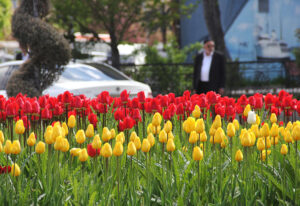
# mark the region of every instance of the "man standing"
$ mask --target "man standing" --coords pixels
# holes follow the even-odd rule
[[[193,87],[197,94],[206,93],[209,91],[214,91],[224,96],[225,78],[225,60],[224,56],[220,53],[216,51],[214,51],[215,45],[214,41],[208,39],[204,41],[204,51],[198,54],[195,59],[194,64],[194,68]]]

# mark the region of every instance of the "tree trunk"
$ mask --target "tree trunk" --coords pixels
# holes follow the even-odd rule
[[[230,59],[230,56],[226,48],[225,42],[224,39],[224,33],[222,28],[220,16],[220,12],[218,0],[203,0],[204,18],[205,16],[206,25],[210,36],[214,41],[216,45],[216,50],[223,52],[228,59]]]
[[[119,71],[120,69],[120,56],[118,48],[118,44],[116,38],[114,34],[110,34],[111,41],[110,45],[111,49],[111,56],[112,62],[112,66],[118,69]]]

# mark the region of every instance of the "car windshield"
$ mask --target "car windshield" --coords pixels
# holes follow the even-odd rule
[[[95,68],[89,66],[81,65],[68,65],[65,70],[62,74],[59,79],[59,81],[107,81],[116,80],[116,79],[112,77],[107,75],[101,71],[100,71]]]

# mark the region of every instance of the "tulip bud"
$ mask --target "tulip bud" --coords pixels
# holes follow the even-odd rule
[[[192,113],[193,117],[198,118],[200,117],[201,113],[200,107],[197,105],[195,105],[195,107]]]
[[[11,154],[13,149],[13,146],[10,140],[6,140],[6,142],[4,148],[4,153],[7,154]]]
[[[74,115],[70,115],[68,119],[68,127],[70,128],[74,128],[76,125],[76,119]]]
[[[130,142],[129,142],[127,150],[127,155],[128,155],[132,156],[136,154],[136,149],[135,145],[132,141]]]
[[[4,142],[4,135],[1,129],[0,132],[0,143],[3,144]]]
[[[282,144],[281,149],[280,151],[282,155],[286,155],[288,152],[288,148],[286,144]]]
[[[55,150],[59,150],[60,151],[63,146],[63,137],[62,136],[58,136],[56,139],[54,146],[54,147]]]
[[[152,133],[151,133],[149,134],[148,134],[147,138],[149,142],[151,147],[153,147],[155,143],[155,139]]]
[[[69,149],[69,143],[67,139],[65,138],[63,138],[62,141],[62,145],[60,149],[60,151],[65,152],[67,152]]]
[[[273,123],[270,131],[270,136],[273,137],[280,135],[279,134],[279,129],[277,124],[275,123]]]
[[[206,142],[207,140],[207,136],[205,131],[201,133],[200,136],[200,141],[202,142]]]
[[[198,133],[195,132],[197,131],[192,131],[190,134],[189,139],[189,143],[194,144],[196,143],[199,138]]]
[[[90,138],[94,136],[94,128],[93,124],[89,124],[86,130],[86,134],[85,132],[86,136],[86,137]]]
[[[169,133],[172,129],[172,125],[171,121],[168,120],[164,126],[164,129],[166,133]]]
[[[37,154],[41,154],[45,152],[45,143],[41,141],[39,141],[36,146],[35,150]]]
[[[171,130],[167,135],[168,139],[174,139],[174,136]]]
[[[247,119],[247,123],[250,124],[255,124],[256,122],[256,115],[254,111],[249,111],[248,114]]]
[[[27,140],[27,145],[30,146],[34,146],[36,142],[36,140],[34,132],[32,132]]]
[[[133,131],[130,136],[130,141],[134,142],[134,141],[137,137],[137,135],[135,131]]]
[[[235,160],[238,162],[242,161],[243,159],[243,155],[240,149],[236,152],[235,156]]]
[[[292,125],[291,121],[289,121],[286,126],[286,129],[292,130],[293,125]]]
[[[88,154],[86,148],[82,149],[81,150],[79,153],[79,160],[82,162],[84,162],[88,160]]]
[[[292,136],[289,130],[290,129],[286,129],[284,135],[284,141],[288,143],[292,143],[293,139],[292,140]]]
[[[251,146],[251,137],[249,132],[245,132],[245,133],[242,138],[241,141],[242,146],[247,147]]]
[[[248,113],[251,111],[251,107],[249,103],[245,108],[243,114],[243,116],[248,117]]]
[[[220,126],[216,131],[214,137],[214,143],[219,143],[220,144],[221,143],[223,138],[224,138],[225,135],[223,130]]]
[[[155,126],[159,126],[161,124],[162,118],[160,114],[161,113],[156,112],[153,117],[152,121],[152,125]]]
[[[95,135],[95,136],[92,143],[92,147],[95,149],[100,149],[101,147],[101,143],[102,145],[99,135]]]
[[[275,113],[272,113],[270,117],[270,120],[272,124],[277,122],[277,117]]]
[[[110,144],[109,143],[105,143],[101,149],[100,153],[101,155],[102,156],[106,158],[111,157],[112,155],[112,149]]]
[[[140,150],[141,146],[141,142],[139,137],[136,137],[134,141],[134,143],[136,147],[137,150]]]
[[[119,141],[117,142],[116,143],[113,150],[113,155],[116,156],[121,156],[123,152],[123,144]]]
[[[23,120],[21,119],[17,121],[15,126],[15,130],[16,134],[23,134],[25,132],[25,128],[23,122]]]
[[[300,140],[300,126],[298,125],[297,125],[293,128],[292,132],[292,136],[295,141],[296,141]]]
[[[52,130],[48,130],[50,131],[46,131],[44,137],[45,138],[45,142],[50,145],[51,143],[52,145],[55,141],[52,134],[53,134]]]
[[[168,139],[167,144],[167,150],[168,152],[172,152],[175,151],[175,145],[173,139]]]
[[[68,127],[65,121],[64,123],[63,121],[62,127],[63,131],[64,129],[65,135],[68,135]]]
[[[213,125],[212,125],[209,131],[209,135],[212,137],[213,136],[215,136],[216,130]],[[211,137],[211,139],[212,139],[212,138]]]
[[[163,129],[159,134],[159,142],[163,143],[167,143],[167,134]]]
[[[235,136],[235,128],[233,123],[229,123],[227,126],[227,134],[230,138],[231,137]]]
[[[197,119],[195,128],[196,132],[200,134],[204,132],[205,128],[205,125],[203,119],[201,118],[202,119]]]
[[[111,138],[111,134],[110,130],[106,127],[104,127],[102,133],[102,139],[104,142],[108,142]]]
[[[53,128],[52,137],[54,142],[55,142],[57,137],[59,136],[63,137],[63,134],[61,126],[59,124],[55,124]]]
[[[113,128],[110,130],[111,134],[111,139],[115,138],[116,134],[115,129]]]
[[[141,150],[146,153],[150,151],[151,146],[149,141],[147,141],[149,140],[145,138],[144,140],[143,138],[142,146]]]
[[[234,119],[233,121],[234,127],[235,125],[235,130],[238,131],[239,129],[239,124],[238,120]]]
[[[260,132],[257,124],[252,124],[251,129],[251,130],[255,135],[256,137],[260,137]]]
[[[73,148],[70,150],[70,154],[73,156],[79,156],[79,155],[81,151],[81,149],[79,148]]]
[[[123,144],[125,141],[125,137],[123,132],[120,132],[116,137],[116,141],[119,141]]]
[[[198,161],[203,159],[203,153],[200,148],[200,147],[197,146],[193,148],[193,151],[192,156],[194,161]]]
[[[260,132],[263,137],[265,137],[269,136],[269,128],[268,124],[264,124],[263,127],[262,127]]]
[[[260,118],[256,113],[256,123],[254,124],[260,125],[260,121],[261,123]]]
[[[263,150],[261,156],[260,156],[262,161],[265,161],[266,157],[267,154],[268,156],[271,152],[271,150],[267,150],[267,153],[266,150]]]
[[[16,177],[20,175],[21,173],[20,166],[19,168],[18,164],[14,163],[11,168],[11,175]]]
[[[12,144],[12,154],[19,154],[21,152],[21,148],[19,140],[14,140]]]
[[[216,115],[215,119],[213,123],[214,127],[216,130],[221,127],[222,127],[221,116],[220,115]]]
[[[190,133],[195,130],[195,119],[192,117],[188,117],[188,119],[184,121],[183,126],[183,128],[186,133]]]
[[[265,143],[263,139],[262,138],[258,138],[257,144],[257,148],[260,152],[261,151],[265,149]]]
[[[76,137],[76,142],[79,144],[83,144],[84,143],[86,138],[85,135],[84,131],[81,129],[82,130],[78,130],[75,137]]]

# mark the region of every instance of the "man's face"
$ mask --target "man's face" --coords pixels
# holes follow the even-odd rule
[[[215,45],[213,41],[209,41],[204,44],[204,49],[206,54],[209,55],[214,51]]]

